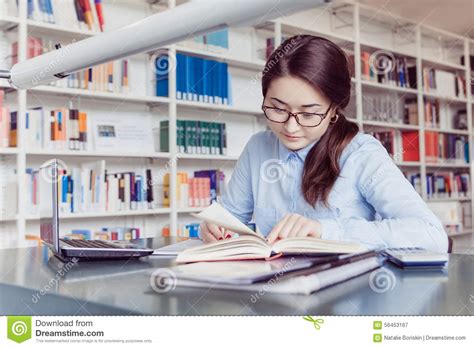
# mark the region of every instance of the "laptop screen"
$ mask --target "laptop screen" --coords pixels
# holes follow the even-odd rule
[[[38,177],[39,189],[39,204],[40,226],[40,236],[41,240],[56,252],[59,252],[59,230],[58,207],[57,201],[58,199],[58,164],[56,160],[53,160],[44,164],[40,168]]]

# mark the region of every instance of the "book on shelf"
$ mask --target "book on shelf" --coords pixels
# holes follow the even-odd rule
[[[452,172],[443,172],[427,173],[427,197],[431,199],[432,198],[469,198],[471,194],[470,185],[470,173],[459,173],[450,171]]]
[[[425,126],[431,128],[438,128],[442,130],[467,130],[467,113],[465,108],[456,108],[449,103],[445,103],[437,99],[431,99],[424,97]]]
[[[129,67],[130,63],[128,58],[105,63],[83,70],[69,74],[67,77],[53,82],[52,85],[68,88],[76,88],[88,90],[121,93],[125,93],[129,91]],[[27,39],[27,58],[29,59],[56,49],[55,46],[55,40],[30,36]],[[12,63],[16,64],[18,60],[18,42],[12,42],[11,47]]]
[[[141,238],[140,229],[135,227],[103,227],[98,231],[94,231],[87,229],[73,229],[62,237],[67,240],[101,240],[124,241],[129,241],[135,239]]]
[[[181,41],[178,45],[183,47],[187,47],[196,49],[205,50],[218,53],[227,53],[229,46],[229,32],[228,28],[223,29],[204,34],[205,35],[194,36],[192,39],[188,40]],[[177,49],[179,52],[179,47]]]
[[[176,53],[176,98],[180,100],[194,101],[215,104],[231,105],[230,80],[230,76],[227,63],[217,61],[179,53]],[[156,58],[154,63],[156,67],[156,96],[169,97],[168,85],[169,83],[169,73],[167,69],[169,64],[167,55],[161,55]]]
[[[234,238],[226,239],[185,250],[179,254],[176,260],[177,263],[183,263],[205,261],[214,261],[276,258],[284,254],[298,254],[313,255],[354,253],[363,252],[367,250],[364,246],[354,243],[320,239],[311,237],[295,238],[288,238],[280,240],[271,245],[267,243],[266,238],[257,231],[254,231],[244,224],[218,203],[214,203],[198,214],[190,214],[203,221],[216,224],[229,230],[239,234],[239,238]]]
[[[3,105],[4,91],[0,89],[0,148],[11,147],[17,147],[18,115],[16,111],[10,112],[9,108]]]
[[[422,195],[421,180],[421,174],[416,172],[415,173],[407,172],[403,172],[404,175],[414,188],[417,193],[421,196]]]
[[[455,164],[466,164],[470,162],[470,156],[467,136],[441,133],[436,131],[424,131],[425,141],[425,158],[427,163],[438,163],[442,164],[446,163]],[[417,131],[401,131],[402,137],[403,159],[405,161],[420,161],[419,132]]]
[[[67,170],[60,169],[58,180],[59,204],[60,212],[68,214],[82,213],[130,211],[154,209],[162,207],[162,185],[153,181],[153,169],[145,168],[118,172],[107,170],[105,160],[91,162],[87,162]],[[31,168],[26,169],[26,183],[29,205],[29,213],[35,215],[38,211],[38,170]]]
[[[104,31],[104,12],[102,4],[102,0],[27,0],[27,15],[28,19],[80,29],[95,31]],[[17,12],[17,2],[10,1],[10,11]]]
[[[433,131],[425,131],[425,154],[427,163],[443,163],[462,164],[466,164],[470,162],[469,145],[468,138],[467,136],[452,134],[446,134]]]
[[[226,124],[224,123],[190,120],[177,120],[177,144],[179,153],[200,154],[225,155],[227,154],[227,139]],[[160,151],[165,152],[169,152],[169,120],[162,120],[160,123]]]
[[[419,124],[418,105],[417,100],[418,99],[408,98],[404,100],[404,124],[415,125],[417,126]]]
[[[464,76],[460,73],[455,73],[437,69],[432,68],[424,67],[422,71],[423,87],[424,91],[446,97],[453,97],[466,98],[466,81]]]
[[[194,171],[194,177],[189,177],[187,173],[183,172],[177,172],[177,204],[178,208],[201,207],[207,207],[213,202],[218,201],[223,193],[225,182],[225,174],[220,170],[217,169],[213,170]],[[170,207],[170,176],[168,172],[164,177],[163,186],[163,207]]]
[[[367,51],[361,51],[361,70],[362,79],[369,81],[395,86],[416,89],[416,71],[413,77],[413,69],[417,69],[414,61],[409,60],[405,57],[401,57],[393,54],[380,53],[380,52],[371,53]]]
[[[26,149],[59,150],[89,150],[88,128],[87,113],[76,109],[61,108],[55,109],[46,109],[41,106],[36,108],[28,109],[26,115],[26,125],[25,129],[26,137]]]
[[[190,223],[188,224],[178,224],[178,230],[176,236],[182,238],[199,238],[199,234],[200,224],[198,223]],[[163,226],[162,229],[162,237],[167,237],[171,236],[169,223],[168,225]]]
[[[402,153],[403,161],[410,162],[416,162],[420,161],[419,138],[419,131],[401,131],[402,141]]]

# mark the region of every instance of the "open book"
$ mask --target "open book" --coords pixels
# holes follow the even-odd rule
[[[182,263],[205,261],[240,260],[251,259],[268,259],[282,255],[301,254],[317,255],[355,253],[359,253],[367,250],[364,246],[353,243],[320,239],[312,237],[290,238],[282,239],[270,245],[262,234],[254,231],[240,221],[218,203],[214,203],[198,214],[190,214],[195,217],[207,222],[213,223],[217,225],[239,234],[238,238],[225,239],[212,243],[206,244],[188,249],[178,254],[176,261]]]

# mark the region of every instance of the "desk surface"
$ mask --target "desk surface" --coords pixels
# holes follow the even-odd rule
[[[474,255],[451,254],[447,271],[405,271],[388,264],[383,267],[394,275],[392,285],[384,292],[374,291],[369,284],[370,272],[307,296],[299,295],[264,294],[256,300],[250,292],[229,291],[206,289],[177,288],[169,292],[160,294],[153,291],[150,285],[150,273],[153,269],[173,266],[174,258],[150,257],[138,260],[118,261],[81,262],[64,267],[45,247],[0,250],[0,315],[131,315],[135,314],[152,315],[304,315],[308,314],[329,315],[474,315]],[[155,238],[142,241],[153,248],[175,241],[168,238]]]

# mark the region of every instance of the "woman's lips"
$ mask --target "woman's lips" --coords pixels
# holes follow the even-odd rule
[[[282,134],[287,140],[295,142],[296,141],[298,141],[303,138],[300,136],[293,136],[283,133]]]

